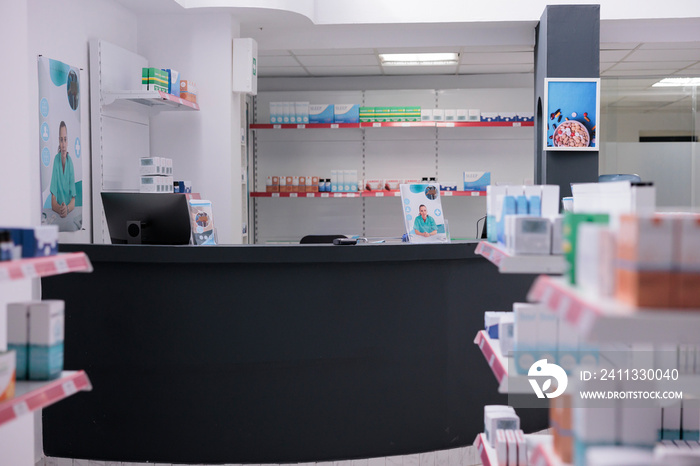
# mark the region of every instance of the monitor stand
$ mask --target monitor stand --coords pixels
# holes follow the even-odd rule
[[[143,226],[142,222],[138,221],[126,221],[127,244],[142,244],[142,230]]]

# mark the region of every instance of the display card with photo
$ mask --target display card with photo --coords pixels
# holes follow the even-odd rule
[[[401,184],[400,188],[405,228],[410,242],[414,243],[437,242],[449,242],[444,215],[441,203],[439,183],[422,183],[420,184]]]

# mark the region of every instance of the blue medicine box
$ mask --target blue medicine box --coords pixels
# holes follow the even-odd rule
[[[334,105],[330,104],[309,104],[309,124],[320,123],[334,123]]]

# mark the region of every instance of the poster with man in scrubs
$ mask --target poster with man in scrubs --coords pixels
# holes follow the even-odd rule
[[[60,231],[68,232],[82,230],[83,211],[82,159],[80,109],[81,102],[80,95],[79,69],[44,57],[38,57],[39,84],[40,138],[42,224],[58,225]]]
[[[439,184],[435,183],[422,183],[420,184],[401,184],[400,189],[404,216],[405,228],[410,242],[414,243],[433,242],[448,242],[449,238],[447,234],[446,224],[441,204]]]

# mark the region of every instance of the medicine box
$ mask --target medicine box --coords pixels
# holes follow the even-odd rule
[[[620,216],[617,247],[617,259],[627,264],[636,266],[638,268],[648,270],[671,270],[674,260],[674,221],[673,217],[660,215],[644,216],[625,214]]]
[[[334,123],[359,123],[360,119],[359,114],[359,104],[334,104]]]
[[[296,119],[296,123],[301,124],[309,124],[309,102],[294,102],[295,113]]]
[[[26,380],[28,376],[29,326],[29,308],[33,301],[10,303],[7,306],[7,348],[14,351],[16,356],[16,376],[17,380]]]
[[[149,91],[161,91],[169,93],[168,74],[166,71],[156,68],[142,68],[142,89]]]
[[[573,284],[577,284],[576,275],[576,254],[578,231],[578,226],[582,223],[586,222],[608,224],[609,220],[608,214],[588,214],[567,212],[564,217],[563,226],[563,237],[562,246],[565,258],[568,264],[568,274],[569,283]]]
[[[468,109],[468,114],[467,121],[481,121],[481,113],[479,109]]]
[[[197,88],[196,83],[190,80],[180,80],[180,91],[179,96],[183,99],[195,103],[197,102]]]
[[[15,394],[15,351],[8,351],[6,352],[0,352],[0,402],[14,398]]]
[[[469,114],[469,110],[467,109],[456,109],[456,121],[459,122],[464,122],[468,121]]]
[[[360,122],[374,122],[375,120],[375,111],[374,107],[359,107],[359,116]]]
[[[445,109],[445,121],[448,122],[453,122],[457,121],[457,110],[455,109]]]
[[[334,106],[331,104],[309,104],[309,124],[334,123]]]
[[[512,314],[512,312],[492,311],[486,311],[484,314],[484,327],[489,337],[493,339],[499,339],[499,322],[501,318],[505,314]]]
[[[166,168],[164,165],[164,161],[159,157],[147,157],[139,159],[139,164],[140,168],[139,173],[142,175],[165,175]]]
[[[485,191],[487,186],[491,184],[491,172],[467,172],[465,171],[463,175],[463,187],[464,191]]]
[[[64,302],[60,300],[46,300],[40,302],[32,303],[29,307],[29,333],[28,372],[30,380],[46,380],[55,378],[59,376],[63,368],[64,316]]]
[[[167,73],[168,77],[168,93],[174,95],[179,96],[180,90],[180,74],[178,71],[170,69],[163,70]]]
[[[516,430],[520,429],[520,420],[512,407],[503,405],[486,405],[484,408],[484,430],[487,440],[492,447],[495,447],[496,433],[499,430]]]
[[[433,112],[433,120],[437,122],[440,122],[445,121],[445,110],[443,109],[434,109]]]
[[[433,121],[433,109],[421,109],[421,121]]]
[[[12,239],[15,248],[21,249],[21,257],[26,258],[51,256],[57,254],[58,250],[58,226],[54,225],[42,225],[29,228],[7,228]]]

